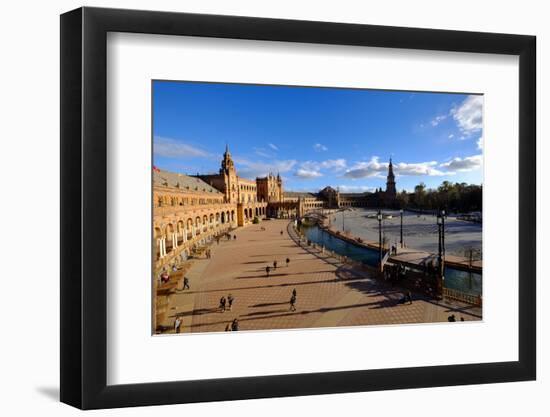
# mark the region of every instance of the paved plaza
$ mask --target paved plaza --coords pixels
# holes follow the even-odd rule
[[[185,274],[189,279],[190,289],[179,290],[170,298],[169,313],[165,325],[172,328],[176,316],[182,319],[181,333],[198,332],[221,332],[237,317],[240,330],[259,330],[390,324],[446,322],[449,315],[454,314],[457,321],[481,320],[481,309],[457,302],[432,300],[420,294],[413,294],[413,304],[399,302],[405,292],[374,279],[368,270],[348,265],[313,248],[304,248],[295,243],[290,234],[292,230],[287,220],[270,220],[232,231],[236,239],[222,239],[219,244],[212,243],[210,259],[193,259],[191,269]],[[230,294],[235,298],[231,311],[222,312],[219,306],[220,298]],[[296,311],[290,311],[290,301],[294,288],[296,292]],[[268,278],[265,271],[268,265],[272,268]],[[279,265],[273,269],[274,260]],[[287,258],[291,261],[286,265]]]
[[[454,216],[448,216],[445,221],[445,243],[446,255],[465,257],[470,249],[474,251],[475,259],[480,259],[482,247],[482,224],[461,220]],[[437,217],[432,214],[421,214],[405,211],[403,218],[403,228],[404,242],[407,248],[428,253],[438,253],[438,236]],[[378,220],[374,217],[368,217],[376,214],[376,210],[355,208],[351,210],[342,211],[332,214],[331,219],[332,225],[335,230],[342,230],[342,225],[355,236],[363,238],[365,241],[378,242]],[[384,209],[383,213],[392,215],[392,218],[384,218],[382,225],[382,231],[389,244],[399,246],[400,238],[400,214],[398,210]],[[344,215],[344,224],[341,220]]]

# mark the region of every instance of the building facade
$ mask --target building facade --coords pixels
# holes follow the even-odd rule
[[[283,189],[282,180],[279,174],[275,177],[271,172],[265,177],[256,179],[257,186],[257,190],[258,200],[269,203],[275,203],[282,202],[284,198],[283,195]]]

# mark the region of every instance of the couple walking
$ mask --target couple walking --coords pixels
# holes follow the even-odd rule
[[[225,296],[221,296],[220,303],[219,307],[222,313],[226,311],[226,305],[227,307],[227,308],[230,312],[232,309],[232,305],[234,301],[234,296],[233,298],[232,294],[229,294],[227,298],[227,300]]]

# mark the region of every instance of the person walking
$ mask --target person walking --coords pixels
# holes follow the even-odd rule
[[[225,296],[222,296],[220,300],[220,308],[221,312],[225,312],[226,308],[226,300]]]
[[[174,327],[175,333],[180,333],[181,324],[182,322],[179,316],[175,318]]]
[[[291,296],[290,303],[290,311],[296,311],[296,296],[294,294]]]
[[[407,299],[409,302],[409,304],[412,304],[413,303],[412,298],[412,296],[411,291],[408,291],[407,294]]]
[[[230,312],[232,309],[232,305],[234,301],[234,298],[231,293],[230,293],[227,298],[228,304],[228,308]]]
[[[237,236],[235,235],[233,237],[235,241],[237,238]]]
[[[275,261],[277,260],[273,261],[273,267],[275,271],[277,268],[277,261]]]
[[[183,283],[183,287],[182,290],[189,289],[190,289],[189,281],[188,277],[184,277]]]
[[[232,323],[231,326],[231,331],[238,331],[239,329],[239,323],[237,318],[235,318]]]
[[[281,236],[283,236],[283,230],[281,230],[280,233]]]
[[[289,258],[286,258],[286,265],[288,268],[290,260]]]
[[[231,331],[231,323],[228,323],[225,328],[225,330],[226,332]]]
[[[270,269],[269,265],[268,267],[267,265],[265,269],[266,271],[266,276],[269,277]]]

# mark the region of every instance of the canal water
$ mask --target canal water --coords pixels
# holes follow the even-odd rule
[[[362,262],[370,266],[376,267],[378,264],[378,251],[374,249],[360,247],[347,242],[328,233],[316,226],[302,227],[306,237],[313,242],[317,244],[322,245],[327,249],[356,261]],[[478,273],[472,273],[448,267],[445,267],[445,276],[444,285],[445,287],[476,295],[481,294],[482,288],[482,275]]]

